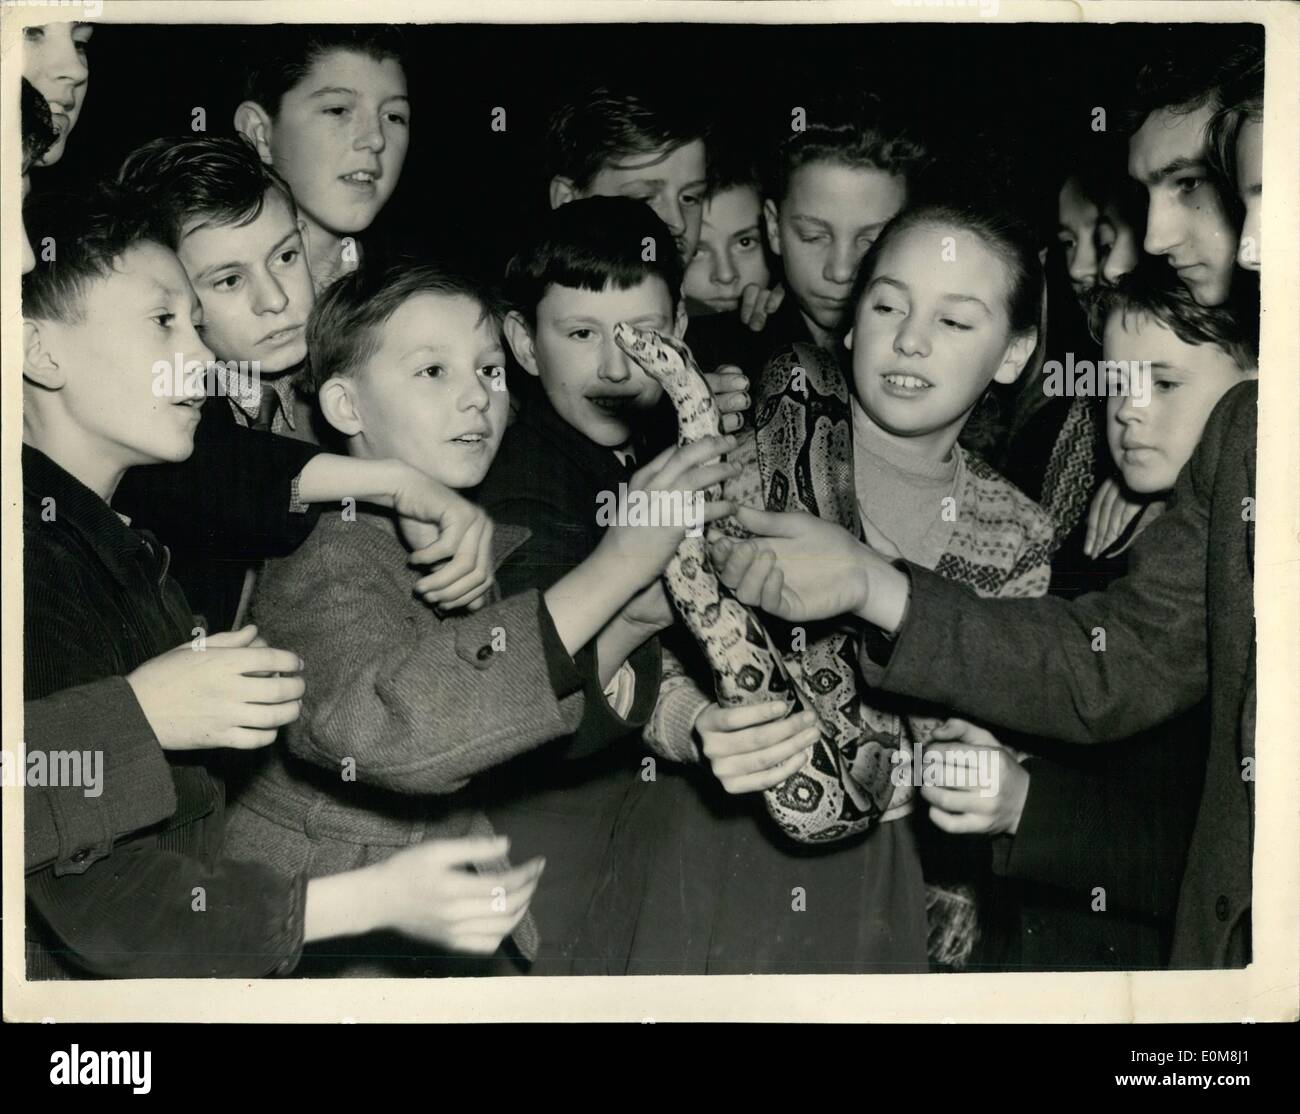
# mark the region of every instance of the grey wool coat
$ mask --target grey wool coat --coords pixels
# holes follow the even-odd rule
[[[301,716],[283,732],[230,810],[226,853],[314,877],[362,867],[426,839],[492,835],[491,824],[463,793],[473,775],[578,728],[584,712],[583,679],[561,645],[537,591],[490,603],[479,611],[443,618],[415,596],[407,552],[382,520],[360,512],[352,522],[337,514],[324,514],[310,537],[293,555],[266,565],[252,606],[253,619],[271,645],[296,652],[304,660],[306,689]],[[494,532],[494,567],[527,538],[527,530],[502,525]],[[515,945],[527,959],[536,951],[536,930],[529,915],[515,931]],[[351,942],[334,942],[334,954],[349,952]],[[384,972],[343,970],[347,974]]]

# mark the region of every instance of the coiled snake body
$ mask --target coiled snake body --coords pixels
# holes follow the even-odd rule
[[[800,652],[782,653],[752,611],[733,596],[716,575],[703,537],[685,537],[663,574],[667,589],[681,618],[702,649],[713,672],[717,701],[723,707],[782,701],[792,713],[807,708],[818,714],[820,737],[801,769],[763,795],[768,813],[792,839],[812,844],[840,839],[866,829],[881,817],[882,806],[872,801],[853,777],[852,765],[862,743],[860,721],[842,716],[834,723],[821,711],[809,686],[827,683],[825,667],[806,676]],[[681,445],[720,434],[719,416],[708,385],[685,343],[620,321],[614,329],[615,344],[665,390],[677,414]],[[741,477],[726,492],[738,502],[764,505],[752,441],[744,442],[730,458],[745,466]],[[733,518],[726,518],[716,526],[733,537],[750,536]],[[722,489],[717,486],[704,494],[709,500],[721,497]]]

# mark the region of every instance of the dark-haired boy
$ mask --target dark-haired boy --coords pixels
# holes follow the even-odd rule
[[[549,586],[592,554],[605,534],[596,512],[604,493],[614,492],[661,447],[646,440],[665,425],[651,420],[663,390],[613,344],[612,327],[621,320],[680,336],[686,320],[680,298],[682,271],[669,228],[646,206],[624,198],[590,197],[552,209],[507,267],[506,292],[513,307],[504,327],[512,352],[534,382],[480,492],[481,503],[498,522],[528,527],[531,536],[496,573],[506,594]],[[490,817],[522,853],[546,855],[549,875],[533,906],[546,945],[534,971],[561,974],[591,971],[592,956],[573,954],[588,908],[600,885],[616,819],[628,795],[646,789],[637,776],[643,754],[636,736],[656,703],[661,678],[658,642],[652,637],[630,658],[623,682],[631,697],[625,737],[594,751],[559,742],[481,778]],[[629,616],[651,635],[673,621],[661,587],[657,582],[629,606]],[[634,901],[635,881],[620,879]]]
[[[311,275],[318,291],[358,265],[361,251],[355,237],[369,229],[397,186],[408,148],[411,108],[404,65],[401,31],[390,26],[280,25],[251,30],[244,96],[234,116],[234,128],[252,143],[262,159],[276,168],[290,186],[300,208]]]
[[[1144,250],[1151,255],[1163,256],[1200,305],[1220,306],[1229,300],[1241,276],[1235,267],[1239,231],[1230,212],[1231,199],[1221,195],[1224,185],[1211,171],[1209,124],[1221,106],[1220,84],[1233,72],[1224,68],[1225,45],[1218,36],[1202,45],[1170,47],[1148,61],[1139,72],[1126,124],[1129,130],[1128,173],[1146,189],[1148,201]]]

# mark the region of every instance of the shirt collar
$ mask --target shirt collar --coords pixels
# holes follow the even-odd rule
[[[257,422],[263,403],[263,398],[260,380],[243,375],[227,376],[222,375],[223,389],[237,413],[242,414],[250,424]],[[290,430],[296,431],[294,373],[286,373],[268,382],[279,402],[277,414]]]
[[[133,571],[138,569],[139,554],[146,541],[141,533],[127,526],[103,499],[41,451],[24,443],[22,450],[24,501],[41,522],[46,520],[82,535],[120,585],[128,585]]]

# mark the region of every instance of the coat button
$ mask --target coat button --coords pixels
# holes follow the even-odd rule
[[[1215,910],[1217,918],[1221,921],[1227,921],[1229,912],[1229,898],[1225,895],[1221,895],[1216,899]]]
[[[494,653],[493,647],[489,644],[485,644],[478,649],[476,657],[480,661],[487,661]]]
[[[84,863],[90,854],[89,849],[82,848],[75,852],[71,857],[71,862],[78,864]]]

